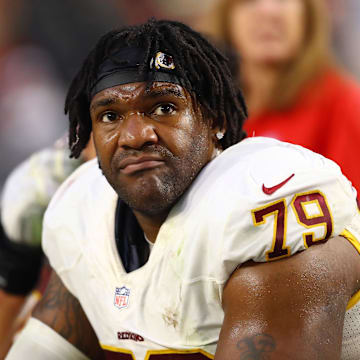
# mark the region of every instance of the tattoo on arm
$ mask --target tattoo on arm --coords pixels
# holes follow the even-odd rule
[[[271,335],[265,334],[258,334],[253,336],[245,338],[237,342],[236,346],[239,351],[240,355],[239,360],[265,360],[270,359],[270,355],[276,348],[276,343],[274,339]]]
[[[65,287],[57,275],[53,272],[50,280],[43,297],[33,312],[33,317],[37,318],[52,328],[81,351],[93,359],[102,358],[102,351],[100,347],[96,336],[79,302]]]

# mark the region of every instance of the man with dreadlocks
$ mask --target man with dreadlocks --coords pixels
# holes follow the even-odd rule
[[[243,99],[231,78],[226,59],[200,35],[181,23],[151,20],[145,24],[107,33],[87,58],[71,86],[66,101],[66,109],[70,118],[70,147],[74,157],[79,156],[92,130],[98,159],[83,165],[65,182],[52,200],[45,216],[43,239],[44,249],[55,271],[45,295],[7,358],[22,359],[30,354],[33,359],[127,359],[138,360],[185,359],[359,359],[360,287],[360,216],[356,204],[356,193],[335,163],[300,147],[264,138],[245,138],[241,126],[247,114]]]

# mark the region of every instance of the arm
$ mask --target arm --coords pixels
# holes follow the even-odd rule
[[[14,334],[19,328],[19,317],[28,294],[35,285],[39,275],[43,257],[41,249],[24,244],[17,244],[8,239],[0,221],[0,359],[2,359],[7,352],[12,342]]]
[[[2,290],[0,290],[0,340],[0,359],[3,359],[9,348],[11,344],[14,332],[14,323],[23,305],[25,300],[25,296],[19,295],[15,295],[9,294]]]
[[[223,297],[223,305],[225,316],[216,353],[215,359],[252,359],[256,360],[309,359],[340,360],[342,333],[346,307],[350,298],[360,287],[360,260],[359,255],[349,242],[341,237],[330,239],[327,243],[313,246],[305,251],[285,259],[267,263],[247,263],[235,271],[224,288]]]
[[[85,354],[92,359],[104,359],[104,354],[99,345],[98,339],[78,301],[64,286],[58,276],[53,272],[47,288],[43,297],[33,312],[34,317],[46,324],[60,334],[64,338]]]

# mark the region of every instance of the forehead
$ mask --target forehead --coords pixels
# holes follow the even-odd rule
[[[152,98],[164,96],[175,97],[183,100],[184,101],[191,101],[191,96],[183,87],[177,84],[166,82],[155,82],[151,83],[141,82],[136,82],[119,85],[105,89],[95,95],[91,100],[90,109],[94,109],[96,107],[104,105],[104,101],[107,99],[112,99],[115,101],[124,101],[135,100],[139,98]]]

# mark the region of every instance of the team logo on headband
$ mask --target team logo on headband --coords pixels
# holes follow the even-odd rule
[[[155,68],[159,70],[161,68],[163,68],[171,70],[175,68],[175,65],[172,56],[166,54],[162,52],[157,52],[156,56],[155,54],[155,59],[153,58],[151,59],[150,64],[150,69],[152,69],[154,65],[155,67]]]

